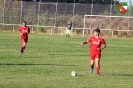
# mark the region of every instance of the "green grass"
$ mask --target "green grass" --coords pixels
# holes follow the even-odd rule
[[[29,40],[25,51],[24,54],[20,54],[19,51],[19,47],[21,46],[21,42],[19,36],[19,34],[15,33],[0,33],[0,88],[132,88],[133,86],[133,40],[131,39],[123,39],[109,38],[105,38],[107,44],[107,48],[106,48],[102,51],[101,66],[101,73],[100,77],[97,76],[95,70],[91,75],[89,72],[89,62],[88,51],[89,45],[80,46],[81,42],[85,41],[89,37],[80,37],[72,36],[72,37],[68,39],[63,36],[57,36],[53,35],[53,36],[41,34],[30,34],[29,36]],[[74,70],[78,72],[78,76],[73,77],[69,74]]]

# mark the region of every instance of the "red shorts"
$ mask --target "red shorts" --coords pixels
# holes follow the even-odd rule
[[[90,60],[96,60],[94,59],[99,58],[100,60],[101,56],[101,52],[94,53],[90,52]]]
[[[28,37],[22,36],[21,35],[21,40],[22,42],[26,42],[27,44],[28,40]]]

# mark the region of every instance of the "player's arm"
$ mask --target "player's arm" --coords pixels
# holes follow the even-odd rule
[[[23,33],[19,32],[20,35],[23,35]]]
[[[106,44],[102,44],[101,49],[104,49],[106,46]]]
[[[103,38],[102,43],[101,49],[104,49],[106,47],[106,43],[104,39]]]
[[[103,38],[102,42],[101,47],[97,49],[100,51],[106,47],[106,43]]]
[[[28,28],[28,33],[30,33],[30,28]]]
[[[19,28],[19,34],[22,35],[23,35],[22,30],[21,32],[21,28]]]
[[[91,40],[92,39],[88,39],[87,41],[81,43],[81,45],[88,44]]]
[[[82,42],[81,45],[88,44],[88,42],[86,41],[84,42]]]
[[[68,30],[68,26],[67,28],[68,25],[64,26],[66,27],[66,30]]]

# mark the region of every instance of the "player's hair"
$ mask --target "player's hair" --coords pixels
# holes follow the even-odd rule
[[[98,32],[99,33],[100,33],[100,29],[95,29],[94,31]]]
[[[68,21],[67,24],[72,24],[72,22],[70,21]]]
[[[24,20],[23,23],[27,24],[26,20],[25,22]]]

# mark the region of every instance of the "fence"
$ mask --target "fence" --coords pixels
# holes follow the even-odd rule
[[[97,29],[95,28],[100,28],[101,32],[102,37],[103,36],[112,37],[122,37],[129,38],[133,38],[133,24],[132,26],[133,22],[133,17],[130,17],[126,16],[128,17],[118,16],[111,16],[95,15],[85,15],[84,18],[84,26],[83,35],[85,35],[85,33],[90,35],[92,35],[92,30]]]
[[[53,2],[55,3],[49,2],[34,2],[20,1],[4,0],[0,0],[0,25],[1,29],[5,29],[3,30],[5,31],[9,29],[12,29],[13,32],[17,31],[18,27],[20,26],[22,21],[25,20],[28,22],[28,26],[30,26],[32,30],[32,33],[37,32],[39,32],[48,33],[52,35],[54,34],[58,34],[62,35],[66,32],[62,31],[65,30],[65,26],[68,20],[72,21],[73,25],[72,29],[73,31],[72,35],[73,34],[76,34],[83,35],[84,19],[84,15],[106,15],[108,16],[117,15],[116,12],[113,11],[113,5],[108,5],[90,4],[86,4],[68,3],[63,3]],[[132,11],[130,14],[131,17],[133,15]]]

